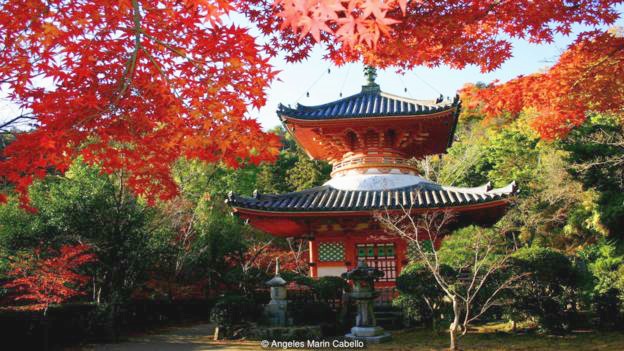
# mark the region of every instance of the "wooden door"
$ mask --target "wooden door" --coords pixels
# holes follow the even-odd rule
[[[381,282],[395,282],[397,275],[397,260],[395,244],[393,243],[363,243],[359,244],[356,244],[356,254],[358,260],[364,260],[368,266],[376,268],[384,272],[384,276],[377,280]]]

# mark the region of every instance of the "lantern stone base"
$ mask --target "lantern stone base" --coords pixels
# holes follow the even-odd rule
[[[264,315],[267,321],[270,326],[283,327],[291,325],[292,323],[291,319],[287,317],[287,300],[277,300],[273,299],[265,307]]]
[[[346,334],[344,338],[351,340],[361,340],[367,343],[378,343],[385,342],[391,340],[391,335],[382,328],[378,326],[373,327],[354,327],[351,329],[351,333]]]

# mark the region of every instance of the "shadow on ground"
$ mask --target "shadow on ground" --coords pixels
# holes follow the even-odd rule
[[[227,351],[235,351],[257,350],[261,349],[259,342],[243,341],[213,341],[212,336],[215,328],[209,324],[201,324],[196,326],[186,327],[178,327],[169,329],[157,334],[146,335],[129,338],[127,341],[111,344],[90,345],[82,348],[81,351],[200,351],[204,350]]]

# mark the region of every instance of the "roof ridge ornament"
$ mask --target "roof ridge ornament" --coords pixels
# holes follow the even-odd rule
[[[382,90],[380,90],[380,86],[375,82],[375,80],[377,76],[377,69],[374,67],[370,65],[366,65],[364,68],[364,73],[366,77],[366,85],[362,86],[362,93],[378,93]]]

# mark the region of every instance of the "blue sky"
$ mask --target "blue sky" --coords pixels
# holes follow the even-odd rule
[[[530,44],[524,41],[514,41],[513,57],[507,61],[497,70],[484,74],[479,71],[478,67],[470,67],[460,70],[453,69],[443,66],[431,69],[421,67],[402,75],[391,69],[379,71],[377,81],[383,91],[407,97],[422,99],[434,99],[440,95],[453,96],[466,83],[484,82],[488,83],[494,80],[507,81],[519,75],[532,73],[548,67],[553,64],[564,49],[572,42],[574,37],[559,36],[552,44],[542,45]],[[359,63],[338,67],[323,59],[323,50],[317,47],[309,58],[303,62],[292,64],[278,58],[272,62],[281,73],[268,90],[268,100],[265,108],[250,111],[251,115],[259,120],[265,129],[272,128],[280,123],[275,112],[279,103],[294,105],[298,103],[305,105],[316,105],[339,99],[341,91],[344,97],[359,92],[364,81],[363,65]],[[327,73],[328,67],[332,73]]]
[[[513,57],[504,63],[499,69],[485,74],[481,73],[478,67],[470,67],[460,70],[451,69],[443,66],[433,69],[421,67],[402,75],[391,69],[379,71],[377,81],[384,92],[420,99],[434,99],[440,95],[453,96],[466,83],[484,82],[488,83],[496,79],[506,81],[518,76],[535,72],[546,68],[556,62],[557,58],[576,37],[581,32],[590,28],[577,26],[569,36],[556,35],[553,43],[539,45],[520,40],[513,40]],[[306,61],[291,64],[278,57],[271,62],[280,71],[279,80],[274,82],[268,90],[268,102],[264,108],[250,111],[251,115],[258,119],[265,129],[272,128],[280,123],[275,112],[279,103],[294,105],[298,103],[305,105],[316,105],[339,99],[341,91],[344,97],[359,92],[364,81],[363,67],[361,63],[338,67],[323,59],[324,51],[318,46]],[[624,27],[624,21],[621,17],[615,25]],[[624,13],[624,5],[617,7],[620,14]],[[327,73],[327,68],[331,68],[331,73]],[[305,96],[308,91],[310,96]]]

